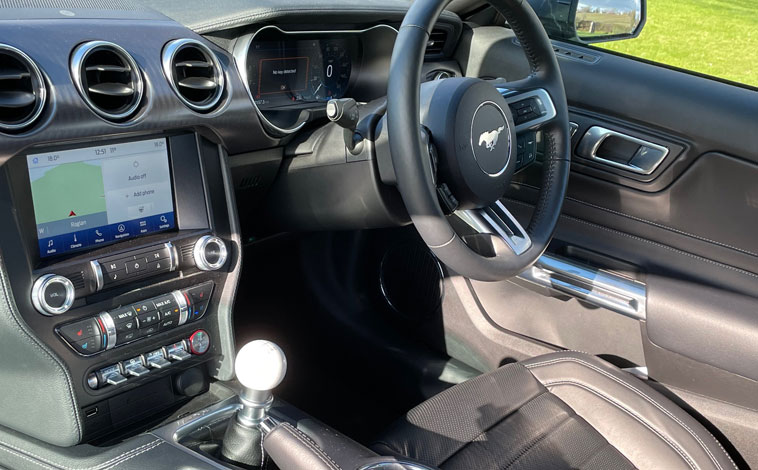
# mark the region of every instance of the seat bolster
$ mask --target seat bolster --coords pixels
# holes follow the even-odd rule
[[[718,441],[697,421],[668,399],[632,375],[622,371],[597,357],[577,352],[559,352],[538,357],[522,363],[538,381],[581,416],[638,468],[654,468],[702,470],[706,469],[731,470],[737,468]]]

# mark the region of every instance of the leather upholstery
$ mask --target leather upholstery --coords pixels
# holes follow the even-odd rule
[[[286,422],[276,426],[271,432],[267,434],[263,442],[263,447],[280,470],[297,470],[301,469],[318,470],[342,470],[340,466],[303,432]]]
[[[737,468],[713,436],[694,419],[666,398],[636,378],[593,356],[575,352],[562,352],[542,356],[520,363],[508,365],[451,388],[413,409],[376,444],[375,450],[380,453],[406,457],[444,469],[540,469],[544,468],[611,469],[649,468],[726,470]]]

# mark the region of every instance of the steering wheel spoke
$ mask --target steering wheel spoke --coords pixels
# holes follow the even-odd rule
[[[500,238],[516,255],[520,255],[530,248],[532,244],[530,237],[518,221],[510,212],[501,201],[497,201],[493,204],[484,208],[456,211],[453,215],[468,228],[478,235],[491,235]],[[466,235],[462,234],[465,241]]]

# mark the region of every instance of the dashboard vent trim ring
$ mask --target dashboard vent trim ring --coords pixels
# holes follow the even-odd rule
[[[215,53],[206,45],[196,39],[176,39],[165,45],[162,57],[162,65],[164,73],[172,89],[184,104],[193,110],[202,113],[211,111],[218,105],[223,96],[225,89],[225,80],[224,71]],[[177,62],[178,57],[189,54],[193,56],[180,58]]]
[[[21,131],[32,125],[41,116],[47,102],[48,92],[46,83],[43,74],[35,62],[24,52],[12,46],[5,44],[0,44],[0,56],[7,56],[0,68],[0,131],[11,132]],[[8,113],[18,115],[12,118],[7,117]],[[13,67],[7,67],[10,63]]]
[[[124,49],[116,44],[105,41],[91,41],[79,45],[73,51],[70,64],[70,70],[74,84],[87,105],[96,113],[107,120],[120,122],[132,117],[142,103],[145,85],[140,68],[132,56]]]

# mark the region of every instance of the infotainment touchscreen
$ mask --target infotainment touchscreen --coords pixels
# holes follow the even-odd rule
[[[40,254],[43,258],[77,250],[82,250],[155,232],[173,229],[175,225],[173,198],[166,137],[150,140],[113,144],[28,155],[27,159]]]

